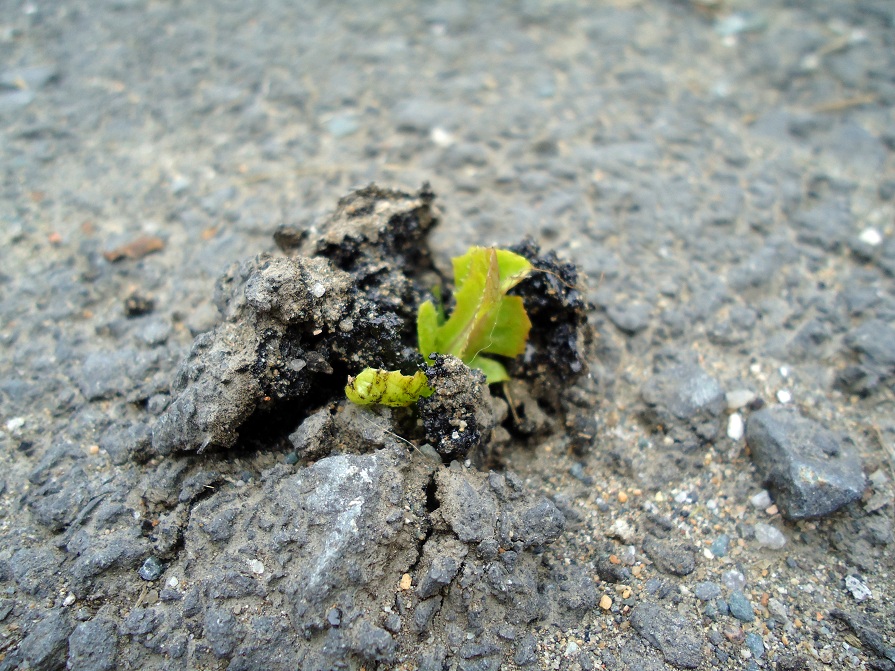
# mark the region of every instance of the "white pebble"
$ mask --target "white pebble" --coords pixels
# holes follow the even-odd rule
[[[861,232],[859,236],[860,241],[871,246],[878,246],[883,240],[881,233],[877,229],[870,227]]]
[[[75,595],[73,593],[69,593],[66,597],[63,602],[63,606],[67,607],[70,606],[75,603],[76,599]]]
[[[172,576],[167,580],[166,584],[169,588],[173,589],[177,587],[179,585],[179,581],[177,577],[173,576]]]
[[[734,413],[729,416],[727,430],[727,435],[731,440],[738,441],[742,439],[744,434],[744,425],[742,417],[739,413]]]
[[[6,429],[11,432],[16,431],[24,426],[25,421],[23,417],[16,417],[9,419],[6,423]]]
[[[751,504],[756,508],[765,509],[771,505],[772,501],[767,490],[761,490],[761,491],[749,498]]]
[[[779,403],[784,404],[789,403],[792,399],[792,394],[787,390],[781,388],[776,395]]]
[[[635,529],[628,521],[622,518],[619,518],[611,525],[608,536],[622,540],[627,545],[631,544],[635,538]]]
[[[756,541],[762,546],[778,550],[783,548],[788,541],[781,531],[772,525],[759,522],[755,524],[754,528]]]
[[[737,410],[747,405],[755,399],[756,395],[753,391],[746,389],[739,389],[735,390],[732,390],[726,393],[726,400],[728,409],[733,410]]]
[[[249,569],[254,573],[260,575],[264,573],[264,566],[262,562],[256,559],[248,560]]]
[[[311,289],[311,294],[316,298],[321,298],[326,293],[326,289],[323,284],[318,282],[313,285]]]
[[[853,575],[849,575],[845,579],[846,586],[856,601],[861,602],[873,597],[872,593],[868,586],[858,577]]]
[[[441,127],[435,126],[430,133],[430,140],[436,145],[443,148],[447,147],[453,144],[455,140],[454,136],[448,131]]]
[[[566,657],[568,657],[578,652],[579,648],[578,644],[574,641],[570,641],[567,645],[564,653]]]

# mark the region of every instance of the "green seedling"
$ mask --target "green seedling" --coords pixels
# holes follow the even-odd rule
[[[424,358],[434,353],[455,355],[472,368],[477,368],[484,373],[489,384],[509,380],[504,364],[482,354],[491,354],[513,358],[524,351],[531,325],[521,297],[505,295],[532,271],[533,267],[527,259],[510,251],[491,248],[473,247],[467,253],[452,260],[455,286],[455,307],[449,318],[445,313],[440,298],[440,292],[434,292],[439,304],[427,300],[419,308],[417,322],[418,346]],[[349,380],[345,394],[352,402],[363,404],[379,403],[394,406],[408,405],[432,393],[422,372],[407,377],[398,371],[386,371],[369,368]]]

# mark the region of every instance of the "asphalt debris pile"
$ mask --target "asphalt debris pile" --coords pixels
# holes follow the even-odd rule
[[[534,322],[531,346],[512,371],[519,375],[506,395],[490,390],[483,375],[453,356],[435,355],[425,362],[415,348],[415,309],[441,279],[425,240],[440,215],[427,186],[414,195],[370,186],[347,195],[317,230],[281,226],[274,237],[284,256],[263,255],[235,265],[217,282],[215,301],[223,320],[212,331],[198,336],[174,378],[171,401],[137,454],[153,468],[144,478],[142,498],[156,520],[139,535],[139,556],[115,558],[124,566],[138,563],[142,579],[163,585],[155,605],[135,608],[122,625],[134,643],[109,654],[120,663],[149,668],[163,657],[191,667],[229,659],[229,668],[329,668],[343,660],[353,667],[414,658],[427,669],[453,658],[489,663],[510,656],[521,666],[535,662],[535,639],[527,629],[534,621],[581,616],[596,603],[596,589],[588,574],[567,566],[561,579],[574,593],[551,597],[553,576],[538,555],[561,534],[567,521],[558,507],[510,472],[479,470],[476,466],[494,464],[513,436],[563,435],[569,416],[593,414],[593,382],[587,379],[588,333],[585,304],[574,267],[526,242],[516,248],[540,269],[518,287]],[[411,373],[422,368],[435,393],[411,408],[360,407],[347,402],[342,391],[348,375],[368,366]],[[268,465],[259,474],[226,475],[231,453]],[[102,638],[107,630],[100,625],[82,632],[82,636]],[[580,437],[569,445],[580,449],[588,442]]]

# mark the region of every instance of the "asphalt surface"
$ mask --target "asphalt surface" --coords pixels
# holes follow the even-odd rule
[[[0,669],[241,668],[350,668],[753,669],[895,669],[895,593],[892,588],[895,442],[895,6],[888,1],[756,2],[287,3],[113,1],[109,2],[0,2]],[[591,408],[598,431],[583,454],[570,451],[563,431],[512,435],[501,451],[507,482],[470,471],[441,476],[445,523],[455,531],[472,519],[452,497],[467,485],[521,530],[529,508],[541,513],[511,560],[496,558],[458,532],[428,550],[398,544],[373,553],[358,606],[381,609],[350,623],[341,604],[303,631],[303,586],[278,587],[319,560],[248,525],[350,503],[351,488],[380,506],[380,490],[346,478],[328,501],[275,508],[268,495],[301,496],[364,463],[378,483],[417,483],[418,474],[385,434],[374,438],[378,456],[338,456],[309,467],[279,442],[194,455],[152,453],[152,430],[178,393],[170,387],[195,338],[222,323],[219,278],[233,263],[278,250],[271,235],[281,225],[314,231],[348,191],[372,182],[413,192],[429,181],[444,215],[428,241],[440,269],[471,245],[512,245],[527,236],[578,265],[592,309]],[[787,458],[798,467],[833,461],[832,489],[820,491],[779,470]],[[499,563],[539,598],[502,597],[491,572]],[[445,601],[401,611],[405,570],[416,592]],[[424,502],[407,495],[408,527],[434,525]],[[371,535],[401,505],[385,502],[368,519]],[[310,524],[308,547],[327,546]],[[439,589],[417,587],[417,570]]]

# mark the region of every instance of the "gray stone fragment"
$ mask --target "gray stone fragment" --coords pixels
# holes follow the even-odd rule
[[[396,642],[389,632],[382,628],[372,624],[365,618],[360,618],[350,631],[350,650],[362,658],[371,662],[388,663],[393,662],[397,646]]]
[[[289,435],[289,439],[296,451],[297,455],[301,459],[315,460],[327,455],[332,448],[333,440],[333,419],[328,409],[324,409],[308,416],[293,433]]]
[[[651,535],[647,535],[643,543],[643,549],[645,553],[660,571],[671,574],[681,576],[688,575],[694,571],[696,564],[695,553],[675,541],[656,538]]]
[[[20,644],[19,651],[21,655],[35,671],[54,671],[65,667],[65,663],[68,637],[72,631],[72,626],[65,615],[59,609],[50,612],[30,630]]]
[[[228,657],[245,635],[235,617],[229,609],[213,607],[206,612],[205,619],[205,637],[211,647],[214,654],[220,658]]]
[[[117,652],[117,628],[114,622],[99,617],[94,619],[79,623],[75,628],[68,640],[68,661],[71,671],[112,671],[116,666]]]
[[[705,581],[697,584],[693,590],[696,597],[702,601],[708,601],[718,597],[722,594],[720,587],[717,583]]]
[[[142,579],[148,581],[153,581],[158,579],[164,571],[164,564],[154,556],[150,556],[144,561],[139,570],[139,574]]]
[[[661,426],[671,437],[689,447],[715,438],[720,430],[723,414],[727,406],[725,393],[718,381],[694,364],[682,364],[657,373],[645,383],[641,391],[641,395],[646,407],[643,413],[645,420],[653,426]]]
[[[752,622],[755,617],[754,611],[751,603],[741,591],[737,590],[729,594],[728,603],[731,615],[740,620],[746,622]]]
[[[847,335],[844,341],[850,348],[859,354],[863,365],[869,368],[880,378],[887,378],[895,373],[895,328],[879,319],[871,319],[866,321]]]
[[[459,561],[454,557],[446,555],[442,555],[435,558],[419,585],[417,592],[420,597],[424,599],[434,595],[441,589],[449,584],[456,575],[460,567]]]
[[[502,548],[519,550],[544,546],[557,538],[565,526],[565,517],[551,501],[524,490],[521,481],[511,473],[486,475],[480,472],[464,468],[455,462],[450,468],[436,472],[437,496],[441,503],[440,514],[462,542],[476,544],[495,542]]]
[[[138,608],[133,609],[126,618],[122,626],[122,631],[127,634],[133,636],[141,636],[150,634],[156,630],[163,620],[163,615],[159,612],[152,608]]]
[[[818,423],[803,416],[795,408],[773,407],[758,411],[751,416],[747,425],[746,438],[752,453],[752,458],[764,483],[769,487],[782,514],[790,520],[824,516],[861,497],[865,486],[865,480],[860,461],[853,448]]]
[[[136,351],[128,349],[109,351],[100,351],[89,354],[76,374],[75,380],[81,392],[87,400],[98,400],[126,394],[135,385],[138,380],[134,380],[138,367],[137,362],[141,358]]]
[[[662,652],[666,662],[679,668],[697,668],[703,660],[702,643],[697,626],[676,613],[665,610],[657,604],[650,602],[644,602],[637,605],[632,612],[631,621],[633,628],[647,641]]]
[[[608,316],[615,326],[628,335],[634,335],[646,329],[649,325],[652,310],[652,306],[648,304],[636,302],[628,302],[630,303],[617,304],[610,306],[607,311]]]

